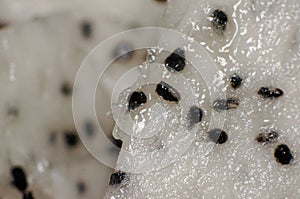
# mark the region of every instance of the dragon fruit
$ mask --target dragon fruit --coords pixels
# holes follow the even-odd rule
[[[27,198],[59,199],[74,198],[100,198],[104,196],[108,185],[111,170],[91,157],[81,143],[76,130],[72,116],[72,99],[74,78],[79,67],[84,58],[93,47],[110,35],[124,30],[146,25],[151,26],[156,26],[159,15],[162,11],[163,5],[159,3],[150,1],[146,2],[136,1],[119,2],[115,1],[40,1],[30,0],[26,2],[17,0],[11,1],[3,0],[1,4],[0,13],[1,22],[0,37],[0,55],[1,59],[0,74],[0,88],[3,94],[0,100],[0,110],[2,117],[0,124],[1,143],[0,154],[0,198],[6,199]],[[113,63],[114,67],[125,67],[134,63],[139,63],[145,58],[145,53],[140,52]],[[96,134],[93,123],[87,118],[81,128],[85,129],[87,138],[93,139]],[[125,42],[115,46],[115,50],[111,54],[118,54],[131,45]],[[146,15],[145,9],[150,9],[146,17],[136,19],[135,15]],[[108,134],[113,121],[109,119],[106,126]],[[105,103],[99,102],[99,111],[101,115],[101,107],[105,107]],[[115,154],[118,152],[108,149],[108,154]],[[22,168],[23,176],[15,168]],[[111,85],[105,84],[104,92]]]
[[[0,174],[0,198],[41,198],[45,199],[58,198],[151,198],[296,198],[300,195],[299,158],[299,102],[300,30],[299,17],[300,3],[296,0],[229,1],[221,2],[214,0],[130,1],[68,1],[2,0],[0,11],[0,72],[0,88],[3,92],[0,102],[1,121]],[[101,164],[88,155],[77,134],[78,129],[83,130],[85,139],[97,140],[96,124],[87,116],[84,122],[75,127],[72,115],[71,98],[78,91],[73,88],[73,82],[80,64],[92,48],[107,37],[126,29],[143,26],[157,26],[158,21],[162,27],[175,30],[199,43],[204,49],[207,60],[218,68],[218,79],[198,73],[196,69],[200,64],[190,63],[192,51],[191,46],[173,43],[170,50],[151,49],[144,64],[139,68],[146,72],[151,72],[145,79],[121,92],[113,110],[125,118],[116,118],[116,127],[106,113],[111,111],[110,96],[114,84],[123,73],[133,66],[140,64],[145,60],[145,51],[124,55],[114,62],[100,83],[96,95],[97,114],[101,125],[109,138],[121,147],[115,172]],[[109,55],[115,58],[134,47],[128,40],[117,44]],[[159,156],[152,162],[146,161],[147,156],[134,156],[127,160],[126,150]],[[143,137],[139,138],[124,131],[130,117],[137,133],[141,133]],[[221,85],[223,94],[214,97],[209,93],[215,84]],[[165,75],[160,81],[144,84],[150,76],[156,78],[158,73]],[[141,173],[129,170],[144,161],[147,168],[140,168]],[[107,147],[107,156],[116,156],[119,152]],[[128,97],[135,92],[143,93],[142,99]],[[224,125],[217,125],[222,122],[211,123],[214,118],[223,118]],[[165,39],[158,39],[154,45],[163,46]],[[158,163],[163,163],[163,168],[151,170]],[[85,78],[87,84],[94,73]],[[116,140],[110,138],[112,129]],[[102,146],[100,141],[96,146]]]
[[[206,94],[203,101],[208,103],[202,103],[203,119],[197,127],[196,138],[184,154],[165,167],[157,170],[147,170],[134,172],[126,171],[131,164],[133,168],[138,161],[142,163],[148,159],[129,159],[125,151],[143,152],[154,151],[158,154],[163,153],[167,154],[173,146],[167,144],[169,138],[178,136],[177,132],[186,133],[188,128],[174,119],[166,122],[164,131],[151,140],[144,141],[129,135],[117,125],[114,130],[114,137],[124,140],[123,149],[120,154],[116,169],[127,177],[119,178],[118,183],[111,183],[105,198],[109,199],[124,198],[298,198],[300,191],[299,139],[299,103],[297,99],[299,92],[299,67],[300,3],[296,1],[231,1],[221,2],[213,0],[206,1],[198,0],[175,0],[167,2],[168,6],[164,14],[163,26],[176,30],[195,39],[207,52],[213,60],[223,77],[222,81],[227,99],[210,99]],[[217,114],[226,113],[225,122],[221,129],[217,126],[209,126],[209,112]],[[163,101],[164,111],[172,118],[172,111],[180,111],[176,105]],[[157,53],[155,60],[167,65],[172,54]],[[184,76],[190,77],[188,71],[191,65],[187,65],[184,69],[180,68],[179,72]],[[178,66],[182,65],[182,59],[175,58],[173,65]],[[140,111],[148,109],[146,102]],[[188,52],[188,46],[177,46],[177,48],[185,48]],[[150,166],[156,162],[149,162]]]

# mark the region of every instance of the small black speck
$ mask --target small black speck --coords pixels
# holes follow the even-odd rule
[[[61,86],[60,90],[63,95],[66,96],[70,96],[72,93],[72,87],[68,82],[64,82]]]
[[[172,102],[174,102],[178,103],[178,102],[180,99],[181,98],[180,95],[173,87],[166,83],[162,81],[161,82],[157,84],[156,89],[156,93],[160,96],[165,100]]]
[[[119,171],[115,173],[114,173],[111,175],[109,185],[118,185],[122,183],[126,178],[126,173]]]
[[[147,98],[145,94],[141,91],[135,91],[129,95],[128,100],[128,111],[133,110],[138,107],[146,103],[147,102]]]
[[[22,167],[18,166],[15,166],[11,168],[11,174],[13,178],[12,184],[20,191],[23,192],[26,190],[28,185],[26,175]]]
[[[278,133],[274,131],[270,131],[270,132],[259,133],[256,138],[256,141],[260,143],[266,144],[271,142],[275,142],[279,136],[279,134]]]
[[[236,73],[232,75],[230,79],[230,85],[233,86],[231,87],[235,89],[239,88],[242,84],[243,79],[237,74]]]
[[[214,142],[214,143],[221,144],[225,143],[228,139],[227,133],[224,131],[220,129],[213,129],[208,132],[210,140]]]
[[[195,106],[192,106],[189,111],[188,118],[191,126],[192,125],[193,125],[197,123],[201,122],[202,118],[202,111],[199,107]]]
[[[92,29],[92,24],[90,22],[86,21],[85,21],[81,23],[81,33],[84,38],[90,38],[92,35],[93,30]]]
[[[170,71],[175,71],[179,72],[183,70],[186,64],[185,59],[185,53],[183,49],[179,48],[177,48],[171,55],[166,58],[165,63],[166,68],[172,70]]]
[[[28,191],[30,192],[27,192],[23,193],[23,199],[34,199],[32,192]]]
[[[0,29],[1,29],[5,28],[9,26],[9,24],[2,22],[0,22]]]
[[[90,137],[94,135],[95,133],[95,128],[94,124],[90,121],[88,121],[84,123],[84,130],[86,133],[86,135]]]
[[[225,99],[218,99],[213,102],[213,108],[216,110],[223,110],[236,109],[239,105],[239,99],[235,98],[229,98]]]
[[[51,132],[49,135],[49,143],[54,144],[55,143],[57,139],[57,135],[56,132]]]
[[[221,10],[217,9],[215,10],[214,10],[211,16],[212,18],[212,24],[215,30],[219,33],[223,33],[225,31],[228,20],[228,18],[226,14]]]
[[[276,98],[283,96],[284,92],[280,89],[279,88],[267,87],[261,87],[257,93],[259,93],[257,94],[262,96],[262,97],[271,99]]]
[[[69,131],[65,131],[64,134],[64,138],[65,144],[69,147],[74,147],[78,144],[79,140],[78,136],[76,132]]]
[[[293,161],[294,157],[293,157],[292,153],[289,148],[286,144],[281,144],[277,146],[274,153],[274,157],[276,158],[276,161],[284,165],[288,164]]]
[[[78,182],[76,186],[79,194],[83,195],[86,191],[87,189],[86,184],[84,182],[80,181],[81,182]]]
[[[10,107],[7,112],[8,116],[17,117],[19,116],[19,109],[16,107]]]

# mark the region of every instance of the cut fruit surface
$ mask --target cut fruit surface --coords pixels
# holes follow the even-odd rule
[[[206,1],[192,0],[186,1],[174,0],[169,2],[165,15],[166,26],[180,31],[193,38],[203,46],[223,73],[224,90],[228,99],[236,99],[228,104],[226,100],[217,108],[222,110],[214,110],[214,106],[208,96],[203,97],[203,109],[205,113],[212,112],[216,114],[226,111],[225,122],[221,129],[213,130],[220,127],[213,126],[202,129],[199,124],[197,136],[186,152],[176,159],[169,166],[156,171],[146,171],[142,173],[128,173],[129,180],[117,187],[110,187],[105,198],[233,198],[297,198],[300,193],[299,183],[300,161],[299,162],[300,144],[300,105],[297,101],[300,95],[299,82],[299,54],[300,44],[298,39],[299,33],[300,2],[296,1],[230,1],[222,2],[214,0]],[[133,144],[139,149],[149,148],[153,142],[139,142],[129,136],[125,137],[128,142],[124,150],[128,150]],[[118,162],[118,169],[125,169],[124,165],[130,165],[121,151]],[[167,121],[165,131],[172,135],[175,125],[171,121]],[[161,53],[157,55],[156,62],[165,59],[170,55]],[[187,64],[181,74],[188,76],[191,65]],[[122,137],[123,131],[115,127],[114,135]],[[155,148],[162,153],[171,146]],[[263,128],[267,132],[277,132],[277,134],[261,134]],[[262,144],[258,141],[258,135],[264,141],[269,143]],[[195,94],[201,96],[204,92],[196,90]],[[262,88],[276,88],[258,92]],[[218,19],[213,19],[216,14],[220,15]],[[204,113],[204,122],[207,117]],[[225,21],[224,12],[227,16]]]

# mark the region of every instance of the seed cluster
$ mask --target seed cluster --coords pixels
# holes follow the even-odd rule
[[[181,48],[177,48],[164,60],[164,65],[168,71],[175,72],[182,72],[186,66],[185,51]],[[161,81],[156,86],[155,92],[166,101],[178,103],[181,99],[180,94],[175,88],[163,81]],[[228,18],[226,13],[223,10],[215,9],[210,16],[213,29],[218,33],[223,34],[228,23]],[[215,99],[212,106],[215,110],[222,111],[233,109],[237,109],[240,103],[240,99],[235,97],[229,97],[225,99]],[[285,144],[280,144],[275,149],[274,156],[277,162],[284,164],[288,164],[292,162],[294,157],[288,146]],[[147,99],[146,95],[141,91],[135,91],[128,97],[128,111],[132,110],[146,103]],[[209,140],[217,144],[222,145],[228,141],[228,134],[223,129],[215,128],[207,132]],[[256,93],[266,99],[274,99],[283,96],[284,92],[280,88],[268,87],[261,87]],[[269,132],[259,133],[255,139],[258,143],[262,143],[263,145],[276,142],[279,135],[276,131],[271,131]],[[187,116],[191,127],[192,126],[202,121],[203,114],[202,110],[197,106],[191,106]],[[119,171],[112,174],[110,178],[110,185],[119,185],[127,178],[126,173]],[[235,73],[229,77],[229,84],[233,90],[241,87],[244,80],[239,74]]]
[[[293,154],[289,148],[286,144],[279,144],[276,148],[275,146],[274,156],[277,162],[282,164],[283,165],[290,164],[293,160],[294,159]],[[263,144],[264,145],[277,142],[278,136],[279,138],[279,133],[273,130],[270,130],[272,131],[261,133],[260,133],[257,135],[255,140],[258,142]]]
[[[58,140],[59,136],[61,136],[64,145],[69,152],[70,149],[70,151],[74,149],[79,145],[80,141],[77,131],[73,129],[65,129],[64,131],[58,132],[54,131],[50,132],[49,137],[49,142],[52,144],[56,144]],[[87,135],[88,136],[92,136],[94,132],[94,127],[92,122],[87,120],[87,121],[83,126],[83,130],[85,130]],[[82,181],[80,181],[75,184],[76,191],[77,189],[78,194],[83,195],[87,190],[87,185]],[[24,192],[23,197],[23,199],[34,199],[32,192]]]
[[[174,72],[180,72],[185,69],[186,65],[185,53],[180,47],[166,58],[164,64],[167,70]],[[156,86],[156,93],[163,99],[169,102],[173,102],[178,103],[181,99],[180,94],[173,86],[168,84],[165,82],[159,82]],[[226,31],[228,20],[227,14],[223,11],[218,9],[212,12],[211,17],[211,24],[215,32],[222,34]],[[274,160],[283,165],[290,164],[294,158],[293,154],[289,147],[285,144],[279,144],[274,149]],[[216,99],[213,103],[212,107],[216,110],[220,111],[224,111],[236,109],[239,109],[240,101],[242,99],[230,96],[225,99]],[[207,132],[209,140],[220,145],[225,146],[229,138],[227,132],[223,129],[215,128]],[[264,99],[275,99],[283,96],[284,92],[280,88],[268,87],[262,87],[257,91],[252,91]],[[260,133],[255,137],[255,141],[261,144],[269,146],[278,141],[279,133],[275,131],[269,131],[267,132]],[[202,110],[197,106],[191,106],[187,117],[191,125],[201,122],[203,115]],[[145,93],[141,93],[135,97],[137,98],[128,99],[129,103],[128,108],[130,110],[134,109],[146,103],[147,99]],[[245,78],[236,73],[230,76],[229,83],[231,89],[237,89],[241,88]],[[123,183],[127,176],[124,172],[119,171],[111,175],[109,185],[119,185]]]
[[[289,148],[286,144],[279,144],[275,149],[274,156],[277,162],[282,164],[283,165],[290,164],[293,160],[294,158],[292,153]],[[279,88],[273,87],[262,87],[258,90],[257,94],[261,96],[265,99],[275,99],[283,96],[284,94],[283,90]],[[276,131],[272,131],[268,133],[261,133],[256,137],[256,141],[266,144],[272,142],[276,142],[279,135]]]

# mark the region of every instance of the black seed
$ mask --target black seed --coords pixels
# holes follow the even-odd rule
[[[112,135],[110,138],[111,142],[118,148],[112,147],[111,148],[112,152],[119,153],[122,147],[123,143],[123,141],[119,139],[115,139]]]
[[[233,74],[230,79],[230,85],[235,89],[239,88],[241,86],[243,79],[237,74]]]
[[[208,132],[209,136],[209,137],[214,143],[221,144],[225,143],[227,141],[228,137],[226,132],[220,129],[213,129]]]
[[[157,147],[158,150],[162,150],[166,148],[166,147],[163,143],[159,143]]]
[[[74,147],[78,144],[79,140],[78,135],[77,136],[76,132],[69,131],[65,131],[64,134],[64,141],[66,145],[70,147]]]
[[[156,93],[160,96],[165,100],[173,102],[178,102],[180,99],[180,95],[173,87],[166,83],[162,81],[158,84],[157,83],[156,89]]]
[[[49,141],[52,145],[53,144],[55,143],[57,139],[57,135],[56,132],[51,132],[49,135]]]
[[[276,141],[279,136],[279,134],[278,133],[274,131],[269,131],[271,132],[259,133],[257,137],[256,136],[256,141],[261,143],[265,144]]]
[[[128,100],[128,111],[132,110],[138,107],[147,102],[147,98],[145,94],[141,91],[140,92],[136,91],[133,92],[133,93],[129,95]]]
[[[167,57],[165,61],[165,65],[167,69],[171,69],[173,72],[174,70],[178,72],[183,70],[186,64],[185,61],[185,54],[183,49],[177,48],[171,55]]]
[[[84,130],[86,133],[86,135],[90,137],[94,135],[95,131],[95,128],[92,122],[88,121],[84,124]]]
[[[236,109],[238,107],[239,103],[239,99],[235,98],[230,98],[226,99],[219,99],[214,101],[213,104],[213,108],[216,110],[223,110]]]
[[[115,139],[113,136],[112,138],[114,145],[118,147],[119,148],[121,148],[123,143],[122,140],[118,139]]]
[[[0,29],[6,28],[9,24],[2,22],[0,22]]]
[[[265,98],[269,98],[274,99],[272,98],[277,98],[283,95],[284,93],[281,89],[277,88],[269,87],[261,87],[257,93]]]
[[[27,183],[26,175],[22,167],[18,166],[16,166],[11,168],[11,174],[13,178],[12,184],[20,191],[24,192],[27,188],[28,184]]]
[[[118,185],[122,183],[125,179],[126,177],[126,173],[119,171],[115,173],[114,173],[111,175],[109,185]]]
[[[294,159],[292,153],[289,148],[286,144],[280,144],[282,145],[278,145],[276,149],[275,148],[274,156],[276,159],[276,161],[284,165],[289,164]]]
[[[7,112],[8,115],[14,117],[18,117],[19,113],[19,109],[16,107],[10,107]]]
[[[86,189],[86,184],[83,182],[78,182],[76,186],[79,194],[81,194],[81,195],[85,193],[87,188]]]
[[[32,192],[28,191],[30,192],[23,193],[23,199],[34,199]]]
[[[155,1],[163,3],[167,2],[169,0],[155,0]]]
[[[215,10],[214,10],[211,16],[212,18],[212,24],[214,28],[217,32],[222,33],[225,31],[228,20],[227,15],[222,11],[218,9],[217,9]]]
[[[81,23],[81,33],[84,38],[90,38],[92,34],[92,26],[90,22],[86,21],[85,21]]]
[[[201,122],[202,118],[202,111],[199,107],[195,106],[192,106],[189,111],[188,118],[191,126],[192,125],[193,125],[197,123]]]
[[[72,93],[72,87],[68,82],[64,82],[61,86],[60,90],[62,94],[66,96],[70,96]]]

